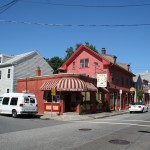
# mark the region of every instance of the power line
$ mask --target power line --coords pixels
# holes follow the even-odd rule
[[[126,5],[112,5],[114,6],[106,5],[81,5],[77,4],[79,5],[64,4],[60,3],[62,4],[50,3],[52,2],[47,2],[47,4],[59,6],[67,6],[71,7],[69,6],[74,7],[106,7],[104,8],[109,7],[111,8],[116,7],[135,7],[146,6],[150,6],[150,4],[140,4]]]
[[[60,27],[137,27],[146,26],[150,26],[150,23],[142,24],[113,24],[115,25],[107,24],[98,25],[94,24],[86,24],[88,25],[84,24],[53,24],[45,23],[33,22],[21,21],[5,20],[0,20],[0,23],[9,23],[24,24],[32,25],[45,26]]]
[[[73,5],[71,4],[55,3],[49,2],[42,2],[44,3],[40,2],[37,2],[35,3],[46,4],[58,6],[62,6],[75,7],[86,7],[101,8],[110,8],[125,7],[137,7],[150,6],[150,4],[146,3],[147,4],[134,4],[120,5],[88,5],[74,4]]]
[[[0,7],[0,14],[1,14],[11,7],[16,4],[19,0],[12,0],[12,1]]]

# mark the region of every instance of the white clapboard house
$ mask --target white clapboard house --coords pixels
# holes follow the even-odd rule
[[[49,75],[53,74],[53,70],[52,68],[40,54],[36,51],[33,51],[29,52],[18,55],[13,56],[11,55],[0,54],[0,95],[4,93],[16,92],[16,87],[17,79],[22,78],[26,78],[30,77],[35,76],[35,72],[37,68],[40,68],[42,77],[44,75]]]

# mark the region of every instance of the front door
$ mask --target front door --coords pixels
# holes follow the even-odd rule
[[[71,112],[71,92],[66,92],[65,95],[65,112]]]

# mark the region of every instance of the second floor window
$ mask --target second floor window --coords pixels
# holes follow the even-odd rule
[[[80,62],[80,68],[89,67],[89,59],[81,59]]]
[[[72,69],[75,69],[75,62],[73,62],[72,65]]]
[[[10,78],[11,69],[8,69],[7,76],[7,78]]]

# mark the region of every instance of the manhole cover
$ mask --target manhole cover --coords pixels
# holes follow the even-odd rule
[[[89,131],[93,129],[88,128],[82,128],[78,130],[83,131]]]
[[[150,133],[150,131],[140,130],[142,131],[138,131],[138,132],[145,133]]]
[[[117,144],[124,145],[130,144],[130,142],[126,140],[115,139],[113,140],[108,141],[113,144]]]

